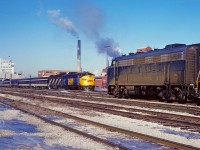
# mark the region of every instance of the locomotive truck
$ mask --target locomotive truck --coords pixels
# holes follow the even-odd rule
[[[200,74],[200,44],[187,45],[183,44],[170,44],[172,45],[167,45],[162,49],[155,49],[148,52],[138,53],[129,53],[129,55],[123,55],[112,60],[112,64],[108,67],[107,74],[107,82],[108,94],[112,95],[119,98],[123,97],[127,98],[131,96],[135,96],[156,97],[161,101],[165,101],[170,102],[177,101],[180,103],[185,103],[189,100],[195,102],[200,105],[199,95],[200,91],[200,84],[199,80]]]

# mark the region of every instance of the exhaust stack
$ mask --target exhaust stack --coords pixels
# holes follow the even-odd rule
[[[82,72],[81,67],[81,40],[78,40],[77,51],[77,70],[78,72]]]

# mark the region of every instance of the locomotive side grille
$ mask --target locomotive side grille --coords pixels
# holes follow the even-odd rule
[[[51,85],[54,85],[55,81],[55,79],[52,79],[52,81]]]
[[[159,55],[149,56],[137,58],[135,58],[124,60],[119,60],[119,66],[128,66],[140,64],[148,64],[152,63],[165,62],[175,61],[179,60],[183,60],[185,59],[184,56],[184,52],[173,52],[175,53],[170,53]]]
[[[50,86],[52,83],[52,79],[50,79],[49,84]]]
[[[56,84],[61,85],[61,79],[62,78],[58,79],[58,83]]]
[[[160,55],[155,55],[157,56],[153,56],[153,61],[154,63],[161,62],[161,58]]]
[[[57,85],[58,81],[58,79],[55,79],[55,81],[54,85]]]

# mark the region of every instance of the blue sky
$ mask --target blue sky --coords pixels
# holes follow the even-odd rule
[[[106,64],[105,51],[98,44],[105,44],[106,39],[112,42],[115,49],[108,48],[109,54],[114,55],[111,51],[120,51],[124,54],[131,52],[135,52],[137,48],[148,46],[155,48],[163,48],[166,44],[179,43],[192,44],[199,43],[200,35],[199,29],[200,27],[200,0],[50,0],[0,0],[0,58],[7,59],[9,55],[15,64],[15,71],[25,74],[37,74],[37,70],[50,69],[58,69],[75,70],[77,67],[76,60],[77,38],[71,32],[72,27],[82,41],[82,70],[87,71],[101,70]],[[66,28],[62,26],[63,21],[69,26]],[[53,13],[57,13],[57,16],[53,16]]]

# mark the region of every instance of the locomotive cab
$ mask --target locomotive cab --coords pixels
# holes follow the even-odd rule
[[[90,73],[86,73],[82,75],[79,80],[80,88],[81,86],[84,90],[88,91],[89,90],[94,90],[94,75]]]
[[[82,90],[82,89],[85,90],[94,90],[94,75],[88,72],[81,72],[83,73],[78,73],[68,74],[63,77],[64,88],[67,89]]]

